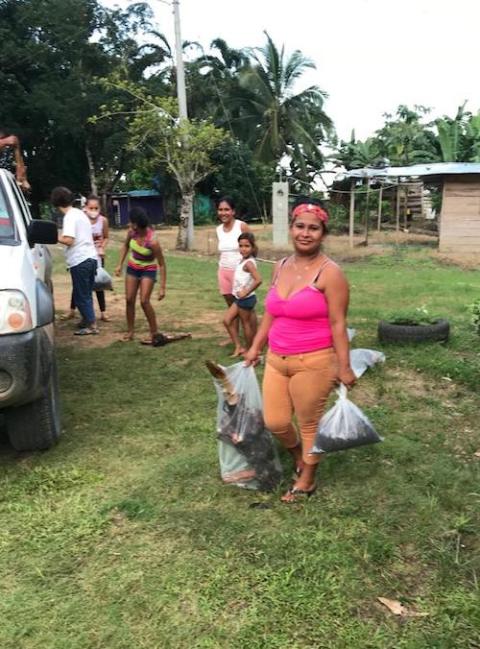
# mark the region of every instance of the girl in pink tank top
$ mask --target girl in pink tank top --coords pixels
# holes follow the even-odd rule
[[[295,254],[278,263],[274,272],[272,285],[266,297],[264,317],[250,349],[245,356],[246,363],[256,363],[264,345],[269,341],[263,385],[264,415],[266,425],[292,455],[295,463],[295,480],[291,489],[282,497],[282,501],[289,503],[312,495],[316,488],[315,475],[321,456],[310,454],[317,425],[323,413],[327,399],[336,382],[341,382],[350,387],[356,382],[349,360],[349,345],[346,327],[349,292],[348,283],[340,268],[322,252],[321,245],[327,230],[328,213],[316,199],[300,198],[292,211],[290,230]],[[294,413],[299,429],[298,433],[292,422]]]

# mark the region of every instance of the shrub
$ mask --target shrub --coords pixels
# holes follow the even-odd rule
[[[477,334],[480,335],[480,299],[476,299],[470,306],[469,304],[469,308],[471,315],[471,322]]]

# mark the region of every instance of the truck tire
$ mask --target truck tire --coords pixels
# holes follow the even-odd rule
[[[58,378],[55,360],[52,365],[48,382],[44,389],[44,395],[33,402],[14,408],[5,411],[7,430],[11,444],[16,451],[37,450],[45,450],[55,445],[61,433],[61,426],[59,406]]]
[[[384,321],[380,321],[378,325],[378,337],[380,342],[391,343],[396,343],[439,342],[445,342],[448,340],[450,327],[449,323],[446,319],[441,319],[430,325],[406,325],[394,324]]]

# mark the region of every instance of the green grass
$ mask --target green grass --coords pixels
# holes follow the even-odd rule
[[[288,507],[279,503],[278,494],[264,495],[222,486],[219,480],[215,436],[215,393],[202,361],[210,357],[227,364],[227,350],[218,347],[212,319],[221,317],[222,303],[215,290],[215,261],[183,256],[169,256],[169,295],[159,309],[163,329],[190,329],[194,339],[158,349],[115,343],[101,350],[70,344],[59,349],[65,433],[59,445],[47,453],[16,456],[6,445],[0,449],[1,649],[130,649],[134,648],[335,649],[470,649],[480,647],[479,462],[472,454],[480,448],[478,380],[480,340],[470,329],[467,305],[480,293],[480,274],[438,264],[429,252],[396,248],[388,255],[345,265],[353,289],[350,325],[359,330],[353,346],[380,349],[375,326],[386,311],[422,306],[452,321],[452,339],[447,345],[384,346],[388,362],[363,376],[352,397],[366,411],[385,440],[383,444],[330,456],[321,467],[319,494],[303,505]],[[376,600],[380,596],[401,600],[407,607],[428,615],[400,620],[390,614]],[[269,509],[251,509],[250,503],[267,502]]]

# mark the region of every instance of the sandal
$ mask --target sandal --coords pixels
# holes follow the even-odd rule
[[[315,493],[317,486],[315,485],[312,489],[308,490],[303,490],[296,487],[291,487],[281,498],[281,502],[288,504],[293,504],[302,501],[311,497]]]
[[[133,341],[134,337],[134,334],[132,333],[133,334],[125,333],[120,340],[120,342],[129,342]]]
[[[91,327],[86,327],[76,330],[73,335],[80,336],[95,335],[99,334],[99,330],[97,328]]]
[[[166,333],[168,334],[161,333],[157,333],[152,337],[151,345],[155,347],[163,346],[169,343],[185,339],[186,338],[191,338],[191,333]]]

